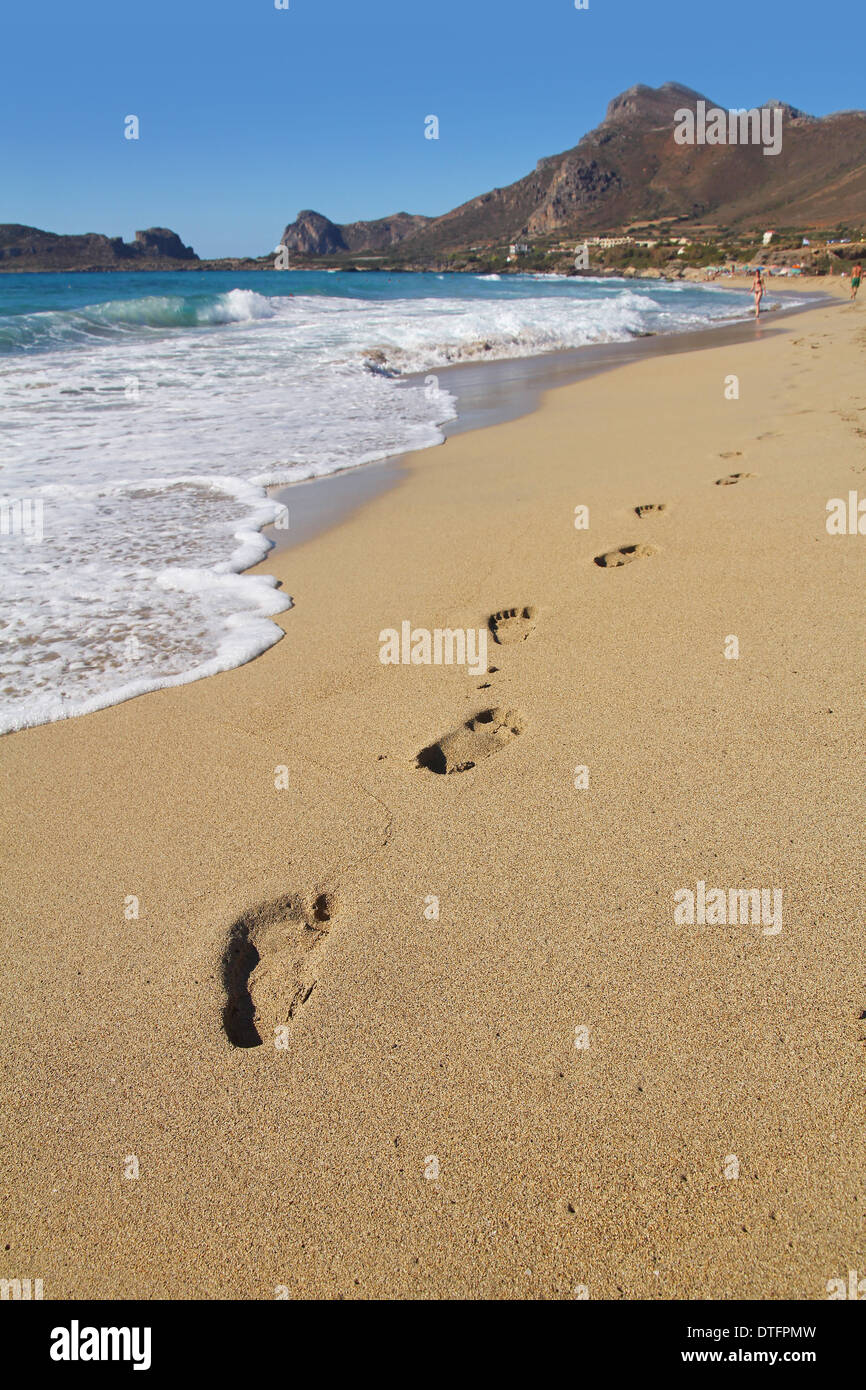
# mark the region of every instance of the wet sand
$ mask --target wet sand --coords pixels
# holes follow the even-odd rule
[[[783,322],[767,316],[757,328],[752,320],[741,320],[689,333],[657,334],[621,342],[601,344],[528,358],[467,362],[438,369],[437,381],[455,397],[457,416],[440,425],[445,438],[517,419],[537,409],[544,392],[650,356],[705,350],[712,347],[751,341],[757,332],[785,331]],[[345,518],[365,502],[406,477],[405,455],[397,455],[377,462],[272,490],[272,495],[287,508],[289,525],[265,528],[276,549],[296,546]],[[783,318],[837,299],[832,281],[824,279],[797,289],[773,287],[767,296],[771,313],[783,311]],[[407,387],[422,384],[428,374],[420,373],[406,376]],[[742,277],[720,287],[748,289],[748,282]]]

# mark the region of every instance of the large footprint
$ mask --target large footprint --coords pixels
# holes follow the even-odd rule
[[[312,895],[306,902],[292,894],[250,910],[232,926],[222,962],[222,978],[227,997],[223,1010],[223,1026],[230,1043],[239,1048],[261,1046],[264,1034],[272,1037],[275,1026],[290,1023],[309,998],[318,982],[317,965],[335,908],[334,895],[324,892]]]
[[[521,609],[513,608],[497,612],[489,617],[489,627],[496,642],[500,644],[509,644],[524,640],[528,637],[535,627],[537,618],[537,609],[531,605]]]
[[[724,486],[735,485],[740,481],[747,478],[752,478],[757,475],[747,472],[730,474],[715,481],[717,486]]]
[[[636,559],[649,557],[657,553],[657,547],[645,544],[638,544],[634,545],[627,545],[595,557],[595,563],[604,568],[617,567],[630,563]]]
[[[480,712],[458,729],[421,751],[417,757],[417,765],[439,774],[461,772],[474,768],[476,764],[505,747],[524,731],[523,719],[517,712],[499,706]]]

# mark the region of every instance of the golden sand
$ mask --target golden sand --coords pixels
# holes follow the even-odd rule
[[[826,502],[866,490],[865,308],[837,305],[762,326],[754,342],[641,361],[549,393],[533,416],[461,436],[411,458],[408,478],[323,535],[265,561],[295,599],[281,643],[242,669],[3,739],[3,848],[4,1276],[43,1278],[46,1298],[361,1297],[824,1298],[827,1280],[866,1266],[862,1143],[866,980],[863,969],[863,619],[866,536],[827,534]],[[486,630],[490,615],[535,608],[528,631],[488,645],[488,674],[453,665],[381,664],[379,632],[399,627]],[[697,886],[782,890],[782,927],[675,923],[675,893]],[[438,772],[418,754],[442,746],[454,769]],[[575,507],[589,508],[589,529],[575,529]],[[627,549],[628,563],[595,563]]]

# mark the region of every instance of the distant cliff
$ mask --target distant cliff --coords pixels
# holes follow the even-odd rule
[[[433,219],[420,215],[413,215],[402,212],[372,221],[359,221],[348,224],[335,224],[323,215],[311,210],[305,210],[299,213],[295,222],[286,227],[280,241],[289,252],[304,256],[334,255],[348,252],[381,251],[397,245],[408,237],[421,231]]]
[[[0,224],[0,271],[81,271],[189,268],[200,261],[192,248],[183,244],[177,234],[167,228],[153,228],[136,232],[134,241],[129,243],[97,233],[77,235],[61,235],[18,224]]]

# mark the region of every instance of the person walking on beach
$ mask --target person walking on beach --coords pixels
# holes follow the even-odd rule
[[[860,284],[862,269],[861,263],[857,262],[852,269],[851,290],[850,298],[852,302],[855,300]]]
[[[755,317],[757,318],[760,312],[761,301],[763,297],[765,288],[763,280],[761,266],[756,268],[752,285],[752,292],[754,296],[755,304]]]

